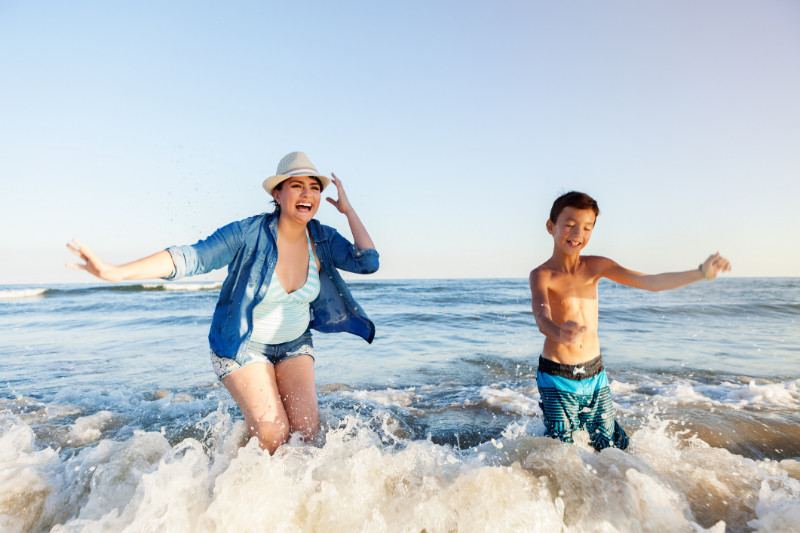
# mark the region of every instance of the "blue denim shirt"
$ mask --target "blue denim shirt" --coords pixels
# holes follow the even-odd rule
[[[265,297],[277,260],[276,234],[278,214],[263,214],[228,224],[215,231],[211,236],[192,245],[167,247],[175,265],[175,271],[165,279],[170,280],[205,273],[228,265],[228,274],[222,285],[219,298],[213,315],[209,339],[211,349],[219,356],[233,358],[245,351],[253,329],[253,308]],[[333,228],[321,224],[315,219],[309,222],[308,226],[320,264],[320,294],[312,303],[310,327],[322,332],[348,332],[359,336],[371,343],[375,333],[374,325],[351,295],[337,268],[356,273],[366,274],[378,271],[379,255],[375,249],[359,250]]]

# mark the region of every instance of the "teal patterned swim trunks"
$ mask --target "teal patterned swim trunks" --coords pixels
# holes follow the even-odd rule
[[[600,450],[613,446],[623,450],[628,447],[629,439],[622,427],[616,422],[614,408],[611,400],[607,377],[603,367],[601,355],[581,365],[567,365],[554,362],[540,356],[537,377],[537,384],[541,398],[540,405],[543,411],[546,430],[546,436],[572,444],[574,431],[585,428],[589,434],[591,444],[595,449]]]

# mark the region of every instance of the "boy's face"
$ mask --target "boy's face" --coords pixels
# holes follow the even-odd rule
[[[597,217],[592,209],[577,209],[573,207],[566,207],[560,213],[555,224],[550,220],[547,221],[547,230],[554,238],[554,245],[568,255],[579,253],[588,243]]]

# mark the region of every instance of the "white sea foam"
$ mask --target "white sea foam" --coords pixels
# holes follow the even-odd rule
[[[538,391],[530,390],[513,390],[507,387],[499,387],[495,385],[481,387],[479,393],[480,397],[490,406],[499,408],[506,412],[524,415],[531,415],[539,409],[538,404],[539,398]]]
[[[21,299],[35,299],[43,296],[48,289],[44,288],[35,288],[33,289],[12,289],[0,290],[0,300]]]
[[[636,384],[623,382],[617,379],[609,380],[609,388],[613,394],[627,394],[635,391],[639,388]]]
[[[753,379],[747,383],[731,382],[725,382],[709,385],[684,380],[673,384],[661,385],[655,400],[668,402],[674,404],[685,404],[698,403],[719,406],[725,406],[736,409],[747,408],[780,408],[797,409],[800,404],[800,380],[776,383],[756,383]]]
[[[142,287],[149,289],[155,289],[160,288],[166,291],[186,292],[201,291],[206,291],[217,290],[221,288],[222,284],[221,282],[206,282],[204,283],[169,283],[143,284]]]
[[[797,408],[800,403],[800,379],[792,382],[759,384],[751,380],[746,386],[732,385],[728,391],[722,386],[724,394],[723,402],[735,404],[740,407],[759,406],[780,407]]]
[[[53,487],[53,481],[48,472],[58,469],[58,457],[55,451],[50,448],[35,450],[35,435],[31,428],[8,410],[2,410],[0,414],[0,531],[12,533],[31,531],[40,523],[46,500]]]
[[[82,446],[99,440],[102,434],[102,431],[108,427],[112,421],[113,415],[110,411],[101,411],[92,415],[78,418],[70,428],[67,443],[75,447]]]
[[[572,445],[526,434],[523,425],[515,424],[498,439],[475,450],[460,451],[425,440],[387,447],[366,421],[350,416],[328,432],[321,447],[309,447],[296,443],[282,448],[274,457],[260,451],[254,438],[241,449],[244,427],[221,410],[207,416],[203,423],[212,436],[210,449],[190,437],[172,445],[160,433],[139,431],[121,441],[104,439],[72,456],[60,457],[51,449],[35,450],[32,428],[6,411],[0,418],[0,525],[3,531],[49,530],[59,532],[132,530],[194,531],[247,530],[328,532],[373,531],[571,531],[724,531],[726,525],[769,531],[793,531],[800,511],[800,482],[788,474],[800,471],[797,461],[754,461],[696,441],[685,441],[670,435],[664,423],[655,420],[633,434],[630,451],[592,451],[585,438]]]
[[[400,390],[391,388],[380,390],[366,390],[344,391],[340,393],[343,397],[348,397],[360,402],[384,406],[400,406],[407,407],[412,405],[416,398],[416,392],[414,386],[409,388]]]
[[[749,521],[748,525],[758,531],[796,531],[800,520],[800,508],[798,504],[800,492],[800,481],[781,474],[779,477],[762,481],[759,492],[759,499],[756,509],[757,519]]]

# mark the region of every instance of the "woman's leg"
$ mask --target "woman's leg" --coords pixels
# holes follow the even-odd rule
[[[236,402],[243,415],[251,436],[256,436],[262,449],[268,450],[271,455],[281,444],[288,440],[290,428],[289,420],[279,393],[279,389],[276,379],[276,372],[272,364],[266,363],[250,363],[226,376],[221,381]]]
[[[314,361],[312,357],[307,355],[300,355],[278,362],[275,368],[277,387],[285,409],[291,432],[300,432],[305,440],[312,440],[316,435],[319,428],[319,415],[317,395],[314,380]]]

